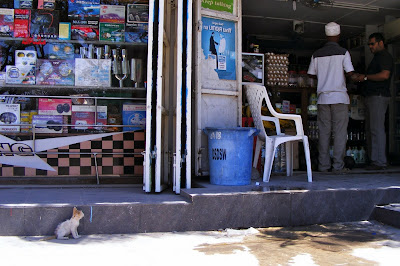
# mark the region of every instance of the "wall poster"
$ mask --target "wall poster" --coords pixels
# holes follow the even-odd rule
[[[202,39],[201,44],[203,56],[202,59],[202,74],[209,79],[216,80],[222,79],[227,80],[236,80],[236,54],[235,39],[236,41],[235,32],[235,22],[205,17],[202,17]]]

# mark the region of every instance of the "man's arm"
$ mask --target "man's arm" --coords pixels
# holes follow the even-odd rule
[[[390,71],[388,70],[382,70],[381,72],[374,74],[369,74],[363,75],[359,74],[356,78],[355,81],[362,82],[366,80],[377,81],[384,81],[390,78]]]

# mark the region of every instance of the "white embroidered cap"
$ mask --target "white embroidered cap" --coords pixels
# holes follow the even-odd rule
[[[340,35],[340,25],[334,22],[331,22],[325,25],[325,32],[326,36],[335,36]]]

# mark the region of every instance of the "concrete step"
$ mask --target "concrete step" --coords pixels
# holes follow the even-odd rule
[[[373,213],[373,218],[378,221],[395,227],[400,228],[400,203],[393,203],[389,204],[380,206],[376,206]]]

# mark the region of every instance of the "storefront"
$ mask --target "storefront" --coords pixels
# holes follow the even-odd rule
[[[159,192],[170,186],[178,194],[181,187],[191,187],[192,176],[208,176],[207,138],[203,131],[204,127],[237,127],[247,120],[246,101],[242,93],[242,82],[255,82],[266,86],[277,104],[286,107],[285,112],[301,114],[308,137],[314,141],[318,133],[315,124],[315,82],[304,75],[312,52],[324,42],[323,25],[328,22],[343,17],[343,9],[362,17],[369,11],[329,6],[308,5],[308,1],[242,1],[236,0],[204,1],[180,0],[172,1],[136,0],[6,0],[0,3],[0,101],[0,129],[2,141],[0,179],[27,178],[33,183],[40,179],[53,180],[54,184],[62,183],[64,178],[78,178],[83,182],[126,182],[143,183],[145,192]],[[395,17],[399,9],[394,0],[384,10],[369,18],[374,25],[343,23],[343,45],[351,51],[354,65],[359,61],[361,70],[370,56],[365,44],[366,36],[372,31],[382,31],[383,15]],[[357,88],[353,88],[351,116],[354,121],[349,126],[349,152],[361,154],[364,144],[363,125]],[[390,150],[394,155],[399,153],[397,120],[391,119],[389,125]],[[289,63],[283,68],[269,67],[268,62],[274,54],[285,57]],[[390,109],[390,117],[398,117],[398,97],[394,97]],[[397,55],[399,48],[393,42],[391,48]],[[251,61],[257,62],[249,68],[245,66]],[[299,158],[298,168],[305,164]],[[394,87],[398,87],[396,72]]]

